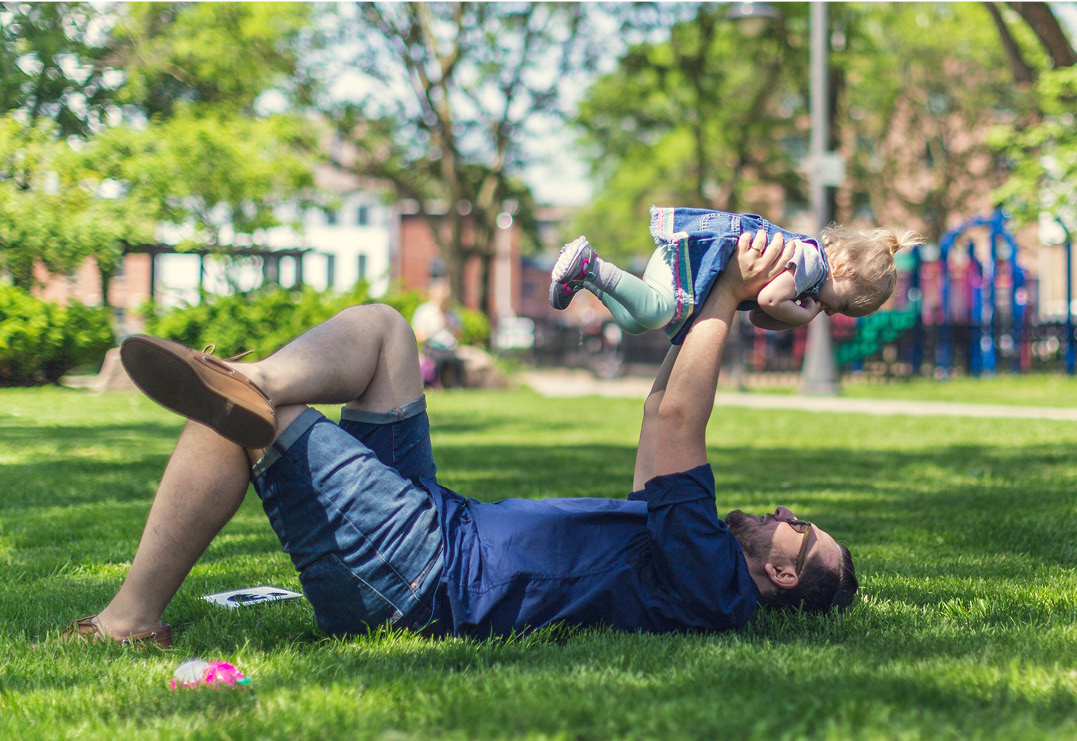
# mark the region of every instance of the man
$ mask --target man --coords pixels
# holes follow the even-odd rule
[[[682,346],[670,350],[646,402],[634,476],[635,492],[626,500],[586,499],[512,500],[486,504],[462,498],[437,484],[414,335],[406,321],[390,307],[374,305],[349,308],[258,363],[237,365],[146,336],[130,338],[120,353],[135,382],[155,400],[191,418],[164,473],[129,574],[110,604],[100,614],[75,621],[67,636],[171,645],[171,629],[159,619],[191,567],[239,506],[251,478],[274,529],[295,564],[320,628],[330,634],[359,632],[384,623],[434,634],[502,635],[558,622],[654,632],[733,629],[744,625],[757,604],[796,604],[819,610],[848,605],[857,587],[848,551],[818,526],[796,520],[785,507],[763,517],[732,512],[725,523],[716,517],[714,479],[706,460],[705,428],[712,410],[722,352],[737,304],[782,271],[786,252],[780,235],[768,246],[764,233],[745,237]],[[305,405],[312,403],[344,403],[339,427]]]

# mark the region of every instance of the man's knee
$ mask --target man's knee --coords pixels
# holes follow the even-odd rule
[[[335,318],[338,321],[345,321],[354,327],[355,337],[375,337],[383,343],[402,343],[406,346],[416,345],[415,336],[410,324],[398,310],[388,305],[375,303],[350,306],[340,311]]]

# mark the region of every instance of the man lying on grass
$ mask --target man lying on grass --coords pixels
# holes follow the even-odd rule
[[[331,634],[360,633],[386,623],[431,634],[502,635],[558,623],[581,626],[604,625],[628,631],[726,630],[743,626],[758,603],[823,611],[847,606],[858,588],[849,552],[818,526],[797,520],[784,506],[762,517],[732,511],[723,523],[715,511],[715,482],[706,458],[705,431],[713,406],[722,353],[736,307],[785,268],[781,234],[768,246],[763,233],[745,236],[682,346],[669,352],[645,404],[632,493],[627,500],[593,499],[507,500],[490,504],[464,498],[437,483],[414,333],[402,315],[385,305],[352,306],[261,362],[237,365],[148,336],[129,337],[120,353],[136,385],[158,402],[190,419],[163,476],[129,574],[110,604],[100,614],[74,621],[65,636],[172,645],[171,627],[160,622],[165,608],[198,558],[237,510],[252,479],[275,532],[294,563],[321,630]],[[339,426],[304,404],[344,403]]]

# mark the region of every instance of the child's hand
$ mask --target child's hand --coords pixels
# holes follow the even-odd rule
[[[819,314],[823,309],[823,305],[815,297],[807,296],[800,300],[800,306],[810,312],[809,321]]]

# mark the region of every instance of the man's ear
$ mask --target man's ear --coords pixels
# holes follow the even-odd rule
[[[787,566],[777,567],[771,563],[766,563],[764,567],[766,573],[770,581],[779,589],[791,589],[796,587],[799,582],[799,577],[795,572],[794,566]]]

